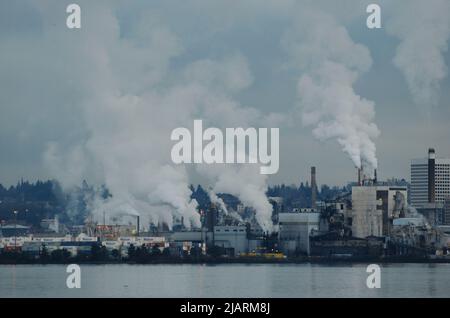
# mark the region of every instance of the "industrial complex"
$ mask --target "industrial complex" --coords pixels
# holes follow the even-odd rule
[[[163,256],[167,259],[221,259],[236,260],[343,259],[366,259],[370,258],[387,259],[448,259],[450,241],[450,159],[436,159],[434,149],[429,149],[429,158],[411,161],[411,186],[394,184],[377,180],[377,170],[367,174],[361,167],[355,174],[355,180],[347,193],[327,201],[317,201],[316,167],[311,167],[311,198],[309,207],[296,207],[286,210],[281,197],[268,197],[273,206],[272,218],[275,229],[273,233],[265,233],[255,220],[243,217],[244,209],[241,203],[234,209],[230,206],[211,203],[208,209],[200,211],[202,227],[190,229],[175,225],[171,230],[165,225],[153,226],[141,224],[139,215],[135,217],[135,223],[123,225],[118,224],[96,223],[87,217],[85,224],[62,231],[58,217],[41,220],[41,227],[47,230],[42,233],[32,233],[29,226],[18,224],[2,224],[0,228],[0,255],[25,255],[30,261],[56,254],[68,258],[75,257],[88,259],[94,253],[103,255],[102,259],[127,260],[140,253]]]

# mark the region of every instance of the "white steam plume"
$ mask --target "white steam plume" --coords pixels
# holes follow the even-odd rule
[[[204,127],[259,127],[278,127],[286,119],[283,115],[271,113],[265,116],[255,109],[242,107],[228,96],[234,93],[238,92],[250,85],[252,80],[246,61],[239,55],[220,62],[208,60],[192,63],[184,73],[188,82],[205,87],[209,93],[208,98],[205,98],[206,106],[203,112],[208,120],[203,122]],[[265,232],[273,232],[272,207],[266,196],[267,186],[267,175],[261,175],[259,171],[259,165],[235,164],[230,165],[218,164],[210,165],[197,165],[195,169],[212,183],[212,193],[225,192],[236,196],[246,205],[254,208],[257,222]]]
[[[218,204],[220,208],[221,208],[224,213],[228,215],[228,210],[223,200],[224,199],[222,199],[216,195],[216,193],[211,189],[209,189],[208,192],[209,197],[212,203]]]
[[[170,159],[171,131],[179,127],[190,127],[194,119],[201,118],[217,127],[231,127],[264,125],[266,120],[279,120],[279,116],[270,114],[267,118],[254,108],[243,107],[232,99],[232,95],[249,86],[253,81],[245,58],[238,53],[227,56],[220,60],[201,60],[190,63],[180,72],[171,73],[171,58],[179,56],[184,50],[177,36],[150,13],[144,12],[133,20],[133,25],[126,31],[131,33],[132,37],[123,37],[113,10],[108,10],[103,4],[90,2],[90,9],[86,10],[83,28],[90,31],[75,33],[68,42],[66,30],[53,27],[52,17],[58,16],[53,6],[43,6],[41,10],[48,25],[44,26],[43,45],[51,46],[55,41],[61,43],[58,58],[70,65],[71,82],[65,81],[67,69],[61,73],[61,83],[78,84],[77,89],[82,97],[75,105],[84,120],[79,124],[86,129],[86,137],[71,144],[59,144],[51,143],[43,157],[50,171],[66,186],[76,184],[85,178],[104,183],[114,196],[106,201],[98,201],[92,208],[96,218],[100,219],[105,211],[108,216],[139,213],[144,227],[147,222],[172,224],[172,217],[183,217],[185,227],[200,227],[200,219],[196,209],[197,203],[190,199],[189,174],[186,166],[173,164]],[[235,173],[242,168],[228,167],[213,175],[207,174],[217,189],[228,190],[257,211],[257,219],[265,230],[271,229],[270,215],[271,207],[264,195],[267,187],[266,178],[260,178],[258,167],[246,174]]]
[[[164,25],[155,25],[145,33],[145,38],[140,38],[139,31],[136,38],[126,40],[120,37],[120,27],[113,12],[101,4],[92,4],[91,10],[86,10],[85,28],[90,32],[80,33],[69,41],[65,39],[65,32],[50,26],[44,32],[49,42],[57,40],[62,44],[60,57],[73,63],[72,82],[83,83],[79,89],[83,98],[76,106],[82,115],[87,132],[87,138],[69,145],[60,146],[57,153],[58,145],[51,143],[44,157],[49,169],[67,186],[73,185],[77,178],[97,178],[107,186],[114,196],[106,201],[99,201],[91,208],[95,218],[100,219],[104,211],[108,215],[141,214],[143,226],[147,222],[172,224],[172,215],[183,217],[185,227],[200,227],[200,219],[196,209],[196,202],[191,200],[187,173],[184,167],[173,167],[170,161],[170,131],[190,116],[190,112],[195,105],[197,92],[195,88],[176,87],[165,93],[158,93],[154,87],[163,80],[171,58],[180,54],[182,49],[178,39]],[[49,6],[42,9],[45,16],[54,16],[53,8]],[[82,163],[72,167],[73,162]],[[90,19],[90,14],[95,15],[95,19]],[[184,111],[179,109],[184,102]],[[72,158],[75,152],[76,160]],[[78,68],[76,61],[80,61]]]
[[[219,197],[216,194],[212,189],[209,189],[208,192],[209,197],[212,203],[218,204],[221,209],[225,214],[226,215],[231,217],[239,222],[243,222],[243,220],[241,216],[235,211],[229,211],[226,206],[225,202]]]
[[[293,62],[303,73],[298,83],[299,104],[304,125],[313,127],[313,135],[320,140],[336,139],[344,151],[352,160],[355,166],[359,168],[365,164],[374,169],[378,165],[374,140],[379,134],[379,130],[373,122],[375,115],[373,102],[360,97],[354,92],[353,85],[360,75],[371,67],[371,57],[367,48],[353,42],[345,28],[337,23],[331,16],[315,11],[304,11],[290,30],[284,36],[283,43]]]
[[[274,229],[272,219],[272,207],[267,198],[265,193],[267,190],[267,175],[263,175],[259,174],[259,167],[250,165],[239,165],[234,167],[222,165],[213,165],[209,166],[198,166],[199,172],[206,176],[211,180],[214,180],[213,192],[224,192],[229,193],[238,197],[244,205],[255,208],[255,218],[265,233],[271,233]]]
[[[401,5],[393,4],[393,12],[389,20],[387,20],[386,27],[387,32],[400,40],[394,59],[394,64],[404,75],[414,101],[417,105],[426,109],[436,105],[438,98],[440,83],[447,75],[448,69],[445,63],[444,53],[448,50],[448,43],[450,36],[450,1],[446,0],[431,0],[427,1],[417,0],[411,0],[406,3],[401,2]]]

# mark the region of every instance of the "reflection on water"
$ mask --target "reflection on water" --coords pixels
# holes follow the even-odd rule
[[[287,265],[263,264],[192,265],[81,265],[81,289],[67,289],[66,284],[66,265],[0,265],[0,297],[214,297],[450,297],[450,264],[394,264],[382,265],[381,289],[367,289],[366,284],[366,264],[334,265],[298,264]]]

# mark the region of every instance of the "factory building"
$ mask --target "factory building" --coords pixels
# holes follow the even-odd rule
[[[446,225],[443,226],[439,226],[437,227],[438,239],[437,247],[446,250],[448,256],[450,253],[450,226]]]
[[[214,245],[228,250],[230,251],[231,256],[237,256],[244,253],[248,253],[249,249],[249,241],[247,238],[247,231],[246,226],[215,226],[213,234]]]
[[[41,228],[42,228],[47,231],[57,233],[59,233],[60,227],[58,216],[57,215],[52,219],[42,219],[40,223]]]
[[[444,216],[444,203],[442,202],[436,202],[432,203],[426,203],[421,206],[423,207],[417,208],[418,212],[425,217],[428,223],[432,226],[436,226],[442,224]]]
[[[428,155],[428,159],[415,159],[411,161],[411,204],[417,208],[422,208],[428,203],[443,203],[446,198],[450,196],[450,159],[436,158],[435,151],[434,149],[429,149]]]
[[[449,226],[450,226],[450,196],[444,200],[443,210],[442,221],[442,225]]]
[[[4,237],[23,236],[27,236],[30,232],[31,227],[17,224],[12,224],[10,225],[0,225],[0,237]]]
[[[360,238],[350,237],[343,239],[339,238],[333,233],[328,233],[326,234],[311,236],[311,255],[332,258],[339,258],[360,257],[364,258],[368,257],[381,255],[383,248],[383,241],[377,238],[364,239]]]
[[[359,238],[365,238],[369,236],[382,236],[383,232],[383,212],[381,206],[381,202],[377,197],[377,187],[373,186],[354,186],[352,189],[352,214],[351,223],[353,236]]]
[[[171,233],[167,233],[167,235],[166,240],[176,242],[187,242],[185,241],[200,243],[204,242],[206,239],[206,231],[198,230],[195,230],[191,231],[180,231]]]
[[[407,204],[408,192],[407,187],[399,186],[381,186],[377,185],[377,200],[381,200],[381,209],[383,213],[382,218],[383,223],[382,234],[384,236],[389,236],[392,226],[393,220],[400,218],[405,217],[407,212]]]
[[[288,256],[300,254],[310,254],[310,236],[312,231],[319,231],[320,213],[314,212],[295,212],[291,213],[279,213],[279,233],[278,235],[280,250]]]
[[[450,196],[446,198],[444,202],[444,210],[442,224],[445,225],[450,226]]]
[[[375,173],[375,179],[371,180],[359,180],[359,186],[352,187],[352,209],[350,215],[352,231],[353,236],[359,238],[365,238],[371,236],[389,236],[392,229],[393,220],[400,218],[405,217],[407,211],[408,191],[407,186],[393,186],[383,185],[376,180],[376,170]],[[360,169],[359,175],[362,173]]]
[[[394,255],[413,256],[417,256],[431,254],[433,248],[440,248],[440,236],[437,230],[429,226],[424,218],[420,217],[415,218],[402,218],[394,221],[393,228],[389,241],[391,247],[391,251]]]
[[[249,239],[247,227],[241,225],[239,226],[214,226],[211,232],[206,229],[194,231],[186,231],[174,232],[169,235],[168,240],[177,243],[182,243],[189,242],[196,244],[206,245],[207,249],[211,249],[214,247],[219,247],[226,251],[229,256],[237,256],[240,254],[247,253],[256,247],[254,240]]]

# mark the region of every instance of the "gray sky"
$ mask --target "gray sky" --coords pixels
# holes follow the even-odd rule
[[[18,179],[60,178],[72,181],[85,178],[98,182],[133,178],[138,172],[133,171],[114,176],[101,173],[113,165],[139,165],[146,160],[133,162],[129,157],[115,163],[109,160],[122,154],[120,144],[135,144],[133,151],[150,142],[153,148],[134,155],[150,160],[166,156],[171,142],[166,132],[179,126],[190,126],[194,117],[209,119],[210,123],[237,128],[241,123],[265,127],[275,122],[267,117],[272,112],[286,117],[280,123],[280,169],[278,174],[269,177],[268,183],[297,183],[308,178],[310,165],[317,166],[319,183],[343,184],[356,178],[354,165],[334,138],[321,142],[313,136],[312,127],[302,125],[298,87],[299,79],[306,74],[314,74],[314,61],[307,67],[296,65],[295,51],[291,51],[283,43],[290,31],[300,41],[308,41],[308,21],[303,18],[310,8],[331,17],[337,25],[344,28],[352,41],[365,47],[370,54],[371,65],[359,75],[352,87],[357,94],[374,103],[375,117],[373,121],[380,131],[379,137],[374,139],[379,166],[379,178],[409,178],[409,159],[426,156],[427,148],[433,146],[441,157],[450,157],[450,84],[448,76],[441,79],[440,71],[447,74],[450,56],[447,49],[449,30],[448,1],[424,1],[429,7],[419,11],[407,7],[422,5],[411,1],[396,1],[394,5],[381,0],[383,29],[370,31],[365,25],[367,2],[361,1],[321,1],[166,1],[1,1],[0,6],[0,109],[0,182],[5,185],[16,183]],[[72,2],[78,3],[82,9],[82,30],[67,30],[65,7]],[[418,72],[408,75],[417,82],[408,83],[405,73],[394,61],[403,40],[408,54],[401,55],[406,64],[417,59],[417,64],[407,64]],[[151,110],[139,112],[133,118],[133,95],[143,99],[142,103],[156,103],[162,107],[159,111]],[[429,33],[422,33],[421,16],[443,11],[447,15],[433,20]],[[414,91],[428,81],[419,76],[436,76],[431,89],[434,100],[427,100],[427,93]],[[443,63],[430,67],[437,75],[429,74],[420,67],[420,61],[433,61],[434,54],[441,55]],[[161,138],[153,140],[145,126],[145,122],[160,128]],[[105,100],[116,103],[119,114],[109,117],[110,110],[102,109]],[[229,112],[215,106],[219,104],[226,108],[229,102],[240,111]],[[192,93],[192,82],[198,83],[205,91]],[[333,58],[335,47],[332,39],[326,58]],[[188,181],[195,182],[204,178],[190,174]],[[430,57],[419,56],[428,44]],[[408,18],[413,21],[408,32],[403,24]],[[149,179],[154,170],[140,170]],[[193,108],[206,101],[212,105]],[[334,29],[328,29],[333,39]],[[249,114],[247,108],[256,111]]]

